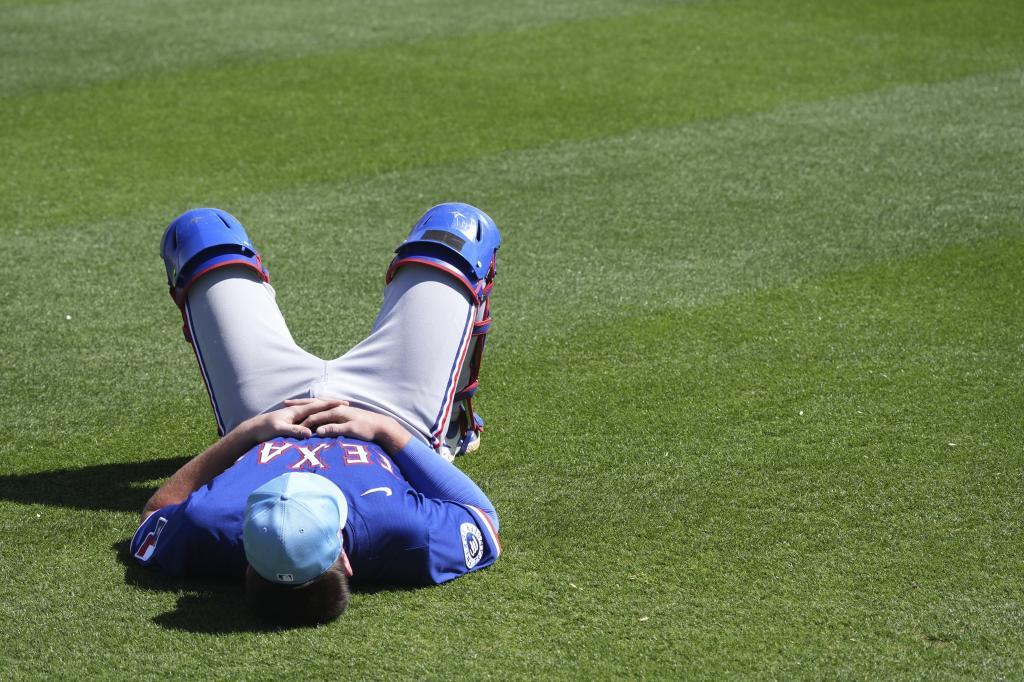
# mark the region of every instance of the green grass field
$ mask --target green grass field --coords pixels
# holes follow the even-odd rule
[[[660,678],[1023,679],[1024,673],[1024,6],[1017,0],[818,1],[796,0],[439,2],[90,2],[0,2],[0,598],[0,678]],[[124,553],[142,505],[156,485],[217,435],[206,396],[166,288],[157,242],[168,220],[191,206],[217,205],[240,217],[268,261],[283,310],[297,340],[313,353],[334,357],[363,337],[373,319],[391,252],[423,209],[444,200],[469,200],[495,217],[504,235],[479,407],[489,422],[482,450],[458,462],[492,496],[502,517],[503,558],[492,568],[437,588],[357,594],[343,619],[319,629],[270,630],[246,615],[240,585],[163,579],[135,567]]]

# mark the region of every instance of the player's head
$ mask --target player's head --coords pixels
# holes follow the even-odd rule
[[[252,605],[258,612],[282,624],[292,625],[311,624],[332,620],[343,612],[348,603],[347,561],[342,548],[341,531],[347,520],[347,502],[338,487],[327,478],[313,473],[291,472],[277,477],[253,491],[248,498],[243,527],[243,543],[249,566],[246,583],[247,594]]]
[[[255,571],[250,564],[247,570],[245,585],[247,601],[254,612],[273,623],[285,626],[303,626],[331,622],[347,609],[349,598],[348,578],[340,559],[337,564],[309,582],[293,587],[287,587],[267,580]]]

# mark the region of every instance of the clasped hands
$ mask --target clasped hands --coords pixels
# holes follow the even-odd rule
[[[245,429],[249,440],[255,444],[281,436],[303,439],[315,436],[327,438],[342,436],[375,442],[392,454],[406,445],[412,436],[397,421],[388,416],[351,406],[347,401],[317,398],[284,400],[284,407],[253,417],[239,425],[238,429]]]

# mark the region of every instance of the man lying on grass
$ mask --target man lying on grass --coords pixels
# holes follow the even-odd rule
[[[194,349],[223,437],[176,472],[149,500],[130,546],[139,563],[170,575],[245,576],[248,599],[258,612],[283,625],[313,624],[335,619],[348,605],[348,578],[393,584],[433,585],[488,566],[500,556],[497,515],[488,497],[450,460],[478,447],[483,423],[472,407],[489,315],[489,301],[500,234],[487,215],[467,204],[444,204],[427,211],[401,246],[388,272],[383,305],[369,336],[342,357],[325,362],[296,346],[277,307],[267,271],[241,225],[230,214],[214,209],[197,209],[179,216],[166,230],[162,248],[172,295],[183,313],[185,334]],[[325,309],[324,325],[344,312]]]

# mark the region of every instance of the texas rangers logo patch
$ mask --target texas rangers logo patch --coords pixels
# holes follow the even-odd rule
[[[143,562],[149,560],[154,552],[161,533],[167,523],[166,517],[159,517],[156,524],[155,530],[148,534],[135,553],[135,557]]]
[[[484,548],[482,534],[480,530],[475,524],[469,523],[463,523],[460,528],[465,559],[467,568],[472,569],[479,563],[483,556],[483,552]]]

